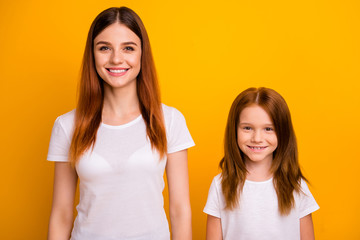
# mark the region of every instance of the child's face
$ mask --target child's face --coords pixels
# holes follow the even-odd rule
[[[251,105],[251,106],[244,108],[240,115],[238,127],[237,132],[237,142],[240,149],[246,156],[246,161],[251,161],[255,163],[271,163],[273,157],[273,153],[277,147],[278,143],[277,137],[275,131],[274,126],[270,117],[264,109],[257,105]]]

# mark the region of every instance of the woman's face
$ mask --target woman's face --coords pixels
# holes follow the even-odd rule
[[[136,79],[139,73],[141,66],[141,40],[137,35],[124,25],[119,23],[113,23],[97,35],[94,40],[94,55],[96,71],[106,84],[113,88],[117,88],[136,87]]]

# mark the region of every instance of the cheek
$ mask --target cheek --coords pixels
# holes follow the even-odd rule
[[[275,147],[276,149],[278,145],[277,137],[275,136],[277,135],[273,136],[272,140],[271,138],[271,142]]]
[[[128,62],[130,64],[134,67],[136,68],[140,68],[141,66],[141,52],[140,54],[132,55],[133,56],[129,57]]]
[[[95,53],[94,55],[94,59],[96,70],[100,70],[97,68],[101,68],[99,67],[102,66],[104,62],[104,57],[100,55]]]
[[[244,147],[243,146],[246,141],[246,136],[243,135],[245,134],[239,134],[238,132],[237,139],[237,143],[239,147],[243,152],[244,148],[243,150]]]
[[[103,68],[104,64],[105,66],[106,60],[103,55],[95,54],[94,55],[95,69],[98,74],[100,77],[100,78],[104,79],[106,77],[104,71],[105,69]]]

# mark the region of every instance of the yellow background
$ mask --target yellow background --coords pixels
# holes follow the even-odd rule
[[[144,21],[150,37],[161,86],[163,102],[180,110],[186,117],[188,126],[197,145],[189,151],[190,186],[193,217],[193,235],[195,240],[205,238],[206,215],[202,212],[212,178],[219,172],[218,163],[222,155],[223,132],[230,105],[238,93],[251,86],[264,86],[276,89],[287,101],[291,111],[299,145],[300,160],[304,173],[312,183],[311,190],[321,208],[313,216],[317,239],[360,239],[359,217],[360,213],[359,175],[360,163],[359,151],[360,121],[360,46],[360,5],[358,0],[313,0],[291,1],[246,0],[200,1],[188,0],[176,1],[154,0],[115,1],[73,0],[54,1],[36,0],[10,1],[0,0],[0,81],[1,125],[0,222],[0,239],[45,239],[52,198],[53,164],[45,160],[52,126],[56,117],[75,108],[77,83],[86,36],[91,23],[98,13],[108,7],[124,5],[134,9]]]

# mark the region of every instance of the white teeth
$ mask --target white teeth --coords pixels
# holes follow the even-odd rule
[[[126,69],[117,70],[113,69],[109,69],[110,72],[115,73],[121,73],[127,71]]]
[[[266,148],[264,147],[253,147],[249,146],[251,149],[260,150]]]

